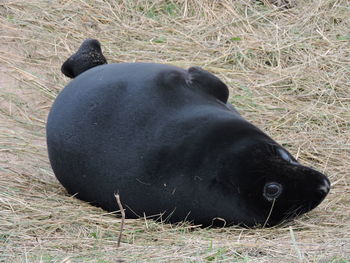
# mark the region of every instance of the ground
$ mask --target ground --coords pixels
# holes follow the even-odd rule
[[[350,262],[350,124],[350,9],[348,0],[253,1],[169,0],[107,0],[85,1],[63,0],[1,0],[0,8],[0,262],[326,262],[341,263]],[[230,88],[230,100],[245,117],[283,145],[304,164],[310,165],[327,174],[331,181],[331,192],[321,205],[309,213],[291,222],[269,229],[248,229],[237,227],[213,229],[203,229],[189,224],[171,225],[144,219],[126,220],[120,247],[117,247],[121,219],[69,196],[53,175],[47,156],[45,137],[45,124],[48,112],[56,95],[70,81],[59,72],[61,63],[75,51],[86,37],[100,39],[104,53],[110,62],[144,61],[173,64],[181,67],[200,66],[220,77]]]

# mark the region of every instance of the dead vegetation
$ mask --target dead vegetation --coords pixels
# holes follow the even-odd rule
[[[1,0],[0,6],[0,262],[323,262],[344,263],[350,261],[350,190],[349,186],[350,154],[350,9],[348,0],[253,1],[170,0],[98,0],[94,1],[62,0]],[[182,67],[201,66],[217,75],[231,87],[230,100],[245,117],[257,125],[286,147],[304,163],[314,166],[329,175],[332,185],[331,193],[317,209],[298,219],[285,225],[271,229],[246,229],[235,227],[223,229],[200,229],[187,224],[167,225],[148,220],[126,220],[120,247],[117,247],[121,219],[67,195],[54,177],[47,158],[45,139],[45,123],[47,114],[55,97],[68,81],[59,71],[61,63],[88,37],[96,38],[101,41],[105,55],[110,62],[150,61],[177,65]]]

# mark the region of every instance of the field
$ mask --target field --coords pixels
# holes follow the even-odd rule
[[[301,0],[297,1],[213,0],[56,0],[1,0],[0,5],[0,262],[235,262],[324,262],[341,263],[350,262],[350,40],[350,6],[348,0]],[[120,247],[117,247],[121,219],[69,196],[55,178],[48,161],[45,137],[45,124],[48,112],[57,94],[70,81],[60,73],[60,66],[79,46],[85,38],[96,38],[100,40],[105,55],[110,63],[143,61],[173,64],[181,67],[200,66],[220,77],[230,88],[230,102],[248,119],[285,147],[304,164],[310,165],[327,174],[332,182],[331,191],[323,203],[310,213],[277,227],[262,229],[249,229],[238,227],[203,229],[189,224],[169,225],[144,219],[126,220]]]

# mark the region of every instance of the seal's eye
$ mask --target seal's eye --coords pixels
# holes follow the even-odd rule
[[[278,184],[280,183],[273,182],[271,182],[266,184],[265,183],[263,195],[268,201],[272,201],[274,199],[278,198],[282,192],[282,185]]]

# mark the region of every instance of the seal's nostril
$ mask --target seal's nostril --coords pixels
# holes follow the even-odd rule
[[[319,189],[324,195],[328,194],[329,190],[330,190],[330,186],[328,181],[325,179],[324,180],[324,184],[319,187]]]

